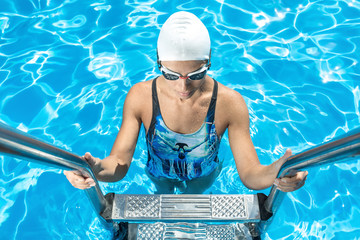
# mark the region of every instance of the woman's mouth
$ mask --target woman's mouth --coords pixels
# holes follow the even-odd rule
[[[187,97],[191,94],[190,93],[189,91],[185,92],[179,92],[179,95],[182,97]]]

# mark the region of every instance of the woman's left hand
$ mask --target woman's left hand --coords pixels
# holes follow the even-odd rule
[[[274,185],[278,187],[278,189],[284,192],[291,192],[296,190],[300,188],[304,185],[307,178],[308,172],[306,171],[296,171],[292,172],[289,172],[291,173],[287,176],[280,178],[276,178],[274,182]],[[285,158],[284,160],[290,157],[291,155],[291,150],[287,150],[283,157],[281,158]]]

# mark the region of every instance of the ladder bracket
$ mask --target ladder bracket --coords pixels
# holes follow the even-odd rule
[[[266,210],[265,207],[265,202],[268,197],[268,196],[262,193],[257,193],[259,205],[260,211],[260,217],[262,221],[266,221],[272,217],[273,215],[273,213]]]

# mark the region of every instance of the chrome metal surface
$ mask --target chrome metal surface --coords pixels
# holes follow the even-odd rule
[[[129,230],[133,233],[129,239],[146,240],[154,240],[152,239],[161,240],[180,239],[209,240],[233,240],[237,239],[248,240],[252,239],[251,233],[248,228],[244,224],[236,223],[229,224],[213,225],[202,223],[183,223],[185,222],[178,223],[158,222],[156,223],[129,224]]]
[[[88,163],[78,156],[38,140],[27,134],[16,129],[11,128],[3,123],[0,123],[0,151],[9,155],[29,161],[47,165],[58,168],[69,170],[78,170],[91,177],[95,180],[96,186],[85,191],[98,215],[106,208],[108,204],[102,193],[98,183]],[[100,215],[99,215],[100,219],[104,219]]]
[[[301,170],[319,165],[323,165],[346,160],[349,160],[360,157],[360,128],[354,130],[335,139],[321,145],[305,151],[290,157],[280,170],[278,177],[282,177],[292,173],[293,171],[297,170]],[[278,190],[276,186],[273,186],[267,199],[265,202],[265,209],[269,212],[275,212],[279,205],[284,195],[284,193]]]
[[[157,220],[166,221],[196,221],[201,220],[213,222],[222,222],[236,221],[241,222],[250,221],[255,222],[260,220],[260,216],[258,203],[258,199],[256,195],[193,195],[122,195],[116,194],[114,199],[113,206],[112,219],[116,221],[141,222]]]

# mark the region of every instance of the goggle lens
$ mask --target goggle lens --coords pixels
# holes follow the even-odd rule
[[[206,74],[208,69],[209,69],[209,64],[205,65],[199,69],[193,72],[188,74],[187,77],[188,78],[191,80],[200,80],[204,78]],[[161,65],[160,66],[160,70],[165,78],[165,79],[170,80],[178,80],[181,76],[181,75],[177,73],[172,71]]]

